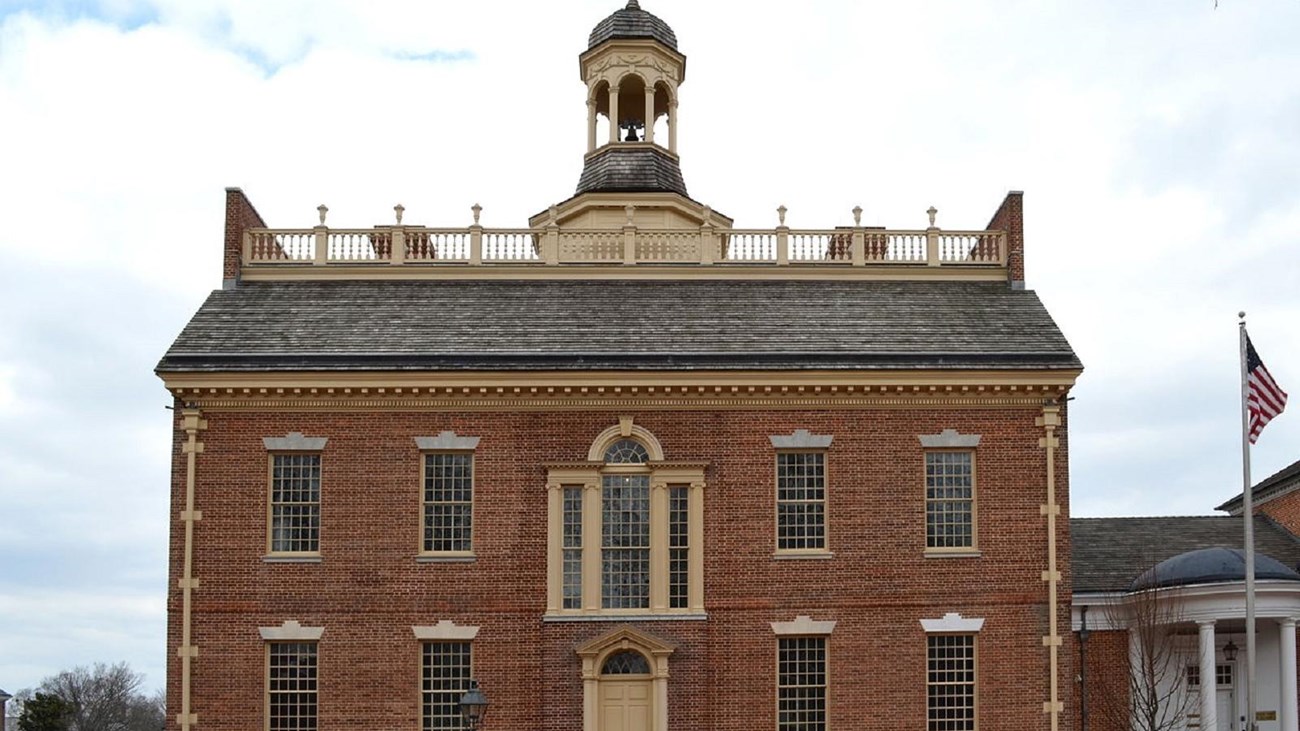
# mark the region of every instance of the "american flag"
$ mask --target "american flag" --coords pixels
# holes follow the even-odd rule
[[[1247,372],[1246,393],[1246,400],[1249,417],[1249,443],[1254,444],[1263,428],[1274,418],[1283,412],[1287,401],[1287,394],[1277,384],[1262,362],[1247,335],[1246,340],[1246,368]]]

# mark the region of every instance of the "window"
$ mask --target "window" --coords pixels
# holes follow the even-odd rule
[[[1233,686],[1233,664],[1216,664],[1216,686],[1220,688]],[[1195,688],[1200,686],[1200,669],[1198,665],[1192,664],[1187,666],[1186,671],[1186,681],[1189,688]]]
[[[471,675],[471,643],[462,641],[423,642],[422,683],[422,714],[424,731],[433,731],[441,729],[462,729],[462,724],[459,706],[459,698],[468,689]]]
[[[582,505],[583,487],[565,487],[563,491],[563,609],[582,609],[582,547],[583,543],[582,530]]]
[[[602,609],[647,609],[650,605],[650,487],[648,475],[604,475],[602,487],[602,554],[601,582]]]
[[[827,717],[827,637],[778,637],[777,675],[777,731],[825,731]]]
[[[975,548],[974,454],[968,451],[929,451],[925,453],[926,517],[926,549],[936,551]]]
[[[428,453],[424,455],[423,514],[423,540],[422,551],[426,553],[472,554],[473,482],[473,454],[468,452],[455,453]]]
[[[825,454],[821,452],[785,452],[777,454],[777,551],[824,551],[826,547],[826,489]]]
[[[319,454],[271,454],[270,525],[267,548],[273,554],[298,553],[314,554],[319,552],[321,459]]]
[[[827,487],[826,456],[834,438],[829,435],[815,435],[804,429],[798,429],[789,435],[776,435],[768,437],[776,453],[776,488],[775,499],[776,553],[778,557],[829,557],[827,534]]]
[[[976,727],[976,655],[975,636],[968,634],[948,635],[932,634],[927,637],[927,705],[928,731],[974,731]]]
[[[570,462],[548,466],[548,617],[570,614],[656,615],[666,613],[703,614],[701,535],[702,531],[704,465],[696,463],[667,463],[654,435],[627,420],[605,431],[593,442],[585,463]]]
[[[268,651],[267,692],[267,728],[271,731],[287,730],[308,731],[318,729],[317,694],[317,642],[272,642],[267,645]]]

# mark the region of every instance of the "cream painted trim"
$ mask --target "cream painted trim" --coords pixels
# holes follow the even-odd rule
[[[985,618],[964,618],[960,613],[948,613],[939,619],[921,619],[920,622],[924,631],[928,634],[944,633],[953,634],[974,634],[979,632],[985,622]]]
[[[324,437],[310,438],[299,432],[290,432],[284,437],[263,437],[264,448],[269,451],[321,451],[325,449],[328,438]]]
[[[421,451],[471,451],[477,448],[481,438],[476,436],[459,436],[453,431],[442,431],[437,437],[419,436],[413,438]]]
[[[979,446],[981,435],[963,435],[952,429],[945,429],[938,435],[917,435],[922,447],[926,449],[973,449]]]
[[[706,463],[650,463],[646,465],[605,465],[599,462],[559,463],[547,465],[547,610],[544,618],[587,617],[624,618],[671,615],[704,615],[703,552],[703,524]],[[650,551],[651,568],[650,606],[642,609],[604,609],[601,595],[602,549],[601,493],[602,474],[648,474],[651,500]],[[688,579],[686,607],[670,608],[668,581],[669,528],[668,487],[688,487]],[[582,487],[582,561],[581,608],[563,608],[563,489]],[[627,431],[633,436],[638,436],[638,428],[625,417],[621,424],[605,430],[593,444],[591,450],[603,456],[604,446]],[[663,452],[656,439],[651,455]]]
[[[769,437],[773,447],[782,450],[805,449],[828,449],[831,445],[834,436],[828,435],[814,435],[805,429],[796,429],[791,435],[785,436],[774,435]]]
[[[554,280],[577,281],[606,280],[679,280],[688,279],[710,281],[736,280],[835,281],[971,281],[1006,282],[1006,267],[947,264],[940,266],[913,265],[871,266],[832,265],[817,263],[802,263],[786,265],[718,262],[712,265],[601,265],[548,265],[540,261],[530,265],[496,264],[471,266],[459,261],[442,264],[407,264],[403,266],[331,264],[327,266],[243,264],[241,281],[347,281],[472,280]]]
[[[450,620],[441,620],[432,626],[412,626],[414,637],[418,640],[472,641],[476,638],[480,630],[480,626],[461,626]]]
[[[379,371],[315,373],[291,372],[218,372],[161,374],[168,389],[209,391],[208,395],[273,397],[280,400],[303,396],[343,396],[408,398],[440,393],[444,395],[518,397],[522,396],[609,397],[661,396],[676,393],[705,397],[725,394],[773,397],[796,396],[841,397],[867,393],[906,395],[916,397],[958,393],[990,395],[1019,394],[1034,396],[1036,392],[1072,386],[1082,370],[1078,369],[972,370],[902,369],[855,369],[851,370],[753,370],[635,371],[616,370],[571,372],[543,371],[483,371],[427,372]]]
[[[278,627],[259,627],[259,632],[262,639],[266,641],[286,642],[293,641],[320,641],[324,631],[324,627],[305,627],[295,620],[287,620]]]
[[[669,673],[669,657],[676,648],[674,644],[627,626],[622,626],[579,645],[574,650],[581,660],[584,687],[583,702],[583,731],[599,731],[599,699],[602,667],[605,659],[611,653],[627,649],[635,650],[647,658],[652,668],[652,678],[653,706],[652,715],[654,731],[667,731],[667,696]]]
[[[605,450],[615,441],[625,438],[632,438],[640,442],[646,447],[651,461],[661,461],[665,459],[662,446],[658,439],[649,431],[632,423],[632,417],[620,417],[620,423],[604,430],[593,440],[587,456],[588,461],[595,463],[603,463]]]
[[[771,622],[770,625],[774,633],[779,636],[793,635],[806,636],[829,636],[835,628],[837,620],[814,621],[809,615],[798,615],[793,621],[785,622]]]

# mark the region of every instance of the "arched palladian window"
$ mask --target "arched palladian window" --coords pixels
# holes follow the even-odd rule
[[[625,417],[595,438],[584,462],[548,464],[548,615],[585,614],[703,614],[702,558],[704,463],[668,462],[655,436]]]

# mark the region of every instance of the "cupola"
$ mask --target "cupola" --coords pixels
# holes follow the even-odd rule
[[[633,0],[595,26],[589,37],[589,47],[580,57],[581,80],[587,85],[587,153],[576,193],[601,192],[667,192],[688,196],[677,156],[677,102],[679,85],[684,81],[686,57],[678,51],[676,35],[666,22],[641,8],[637,0]]]

